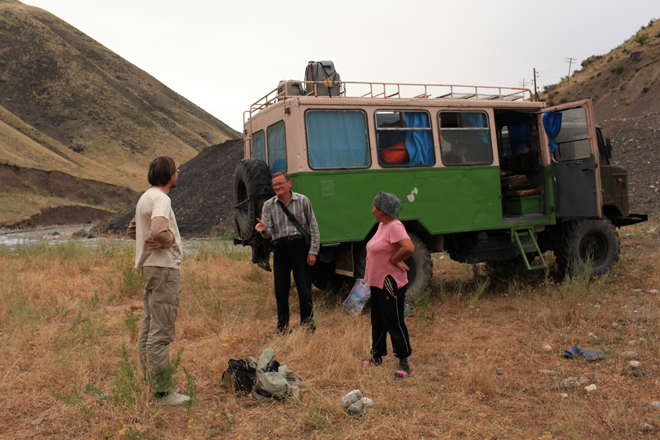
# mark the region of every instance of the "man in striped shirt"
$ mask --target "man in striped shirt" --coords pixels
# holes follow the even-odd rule
[[[309,331],[313,332],[315,328],[313,317],[313,307],[311,293],[311,274],[310,267],[315,264],[320,245],[320,238],[318,226],[310,201],[306,196],[291,191],[292,183],[288,174],[283,171],[273,174],[272,183],[276,195],[264,203],[262,210],[262,219],[257,218],[255,229],[265,238],[272,238],[274,245],[273,257],[274,261],[274,279],[278,318],[277,323],[277,330],[281,333],[287,333],[289,322],[289,295],[292,270],[299,298],[301,319],[301,325],[307,325]],[[294,225],[288,218],[283,209],[278,205],[278,201],[282,202],[294,217],[304,230],[308,231],[312,242],[308,246],[305,239]]]

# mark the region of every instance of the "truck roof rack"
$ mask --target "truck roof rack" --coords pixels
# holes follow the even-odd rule
[[[533,96],[531,90],[522,88],[486,86],[445,85],[441,84],[416,84],[394,83],[349,82],[343,81],[328,84],[324,81],[289,81],[280,81],[278,87],[254,103],[245,114],[249,117],[285,99],[293,97],[317,98],[321,99],[336,98],[343,101],[350,100],[362,101],[371,99],[414,100],[448,99],[461,100],[518,101],[531,101]],[[334,95],[332,90],[328,95],[328,89],[335,90]]]

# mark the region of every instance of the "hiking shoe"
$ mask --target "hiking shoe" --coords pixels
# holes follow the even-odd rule
[[[394,377],[397,378],[406,378],[413,373],[412,372],[412,371],[408,361],[408,358],[401,358],[399,362],[399,369],[394,373]]]
[[[191,400],[189,396],[181,394],[177,392],[172,393],[161,397],[156,397],[155,402],[156,405],[181,405]]]

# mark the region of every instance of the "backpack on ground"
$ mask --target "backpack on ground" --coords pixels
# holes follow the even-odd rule
[[[230,359],[228,362],[228,367],[222,376],[222,382],[231,390],[235,392],[251,393],[256,383],[256,369],[250,368],[247,362],[243,359],[239,360]]]

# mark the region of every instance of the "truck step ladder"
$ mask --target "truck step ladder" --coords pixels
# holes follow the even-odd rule
[[[542,253],[535,239],[532,227],[523,229],[511,229],[511,238],[513,243],[515,243],[520,251],[527,270],[543,269],[547,267]],[[533,259],[532,255],[532,261],[528,261],[528,253],[534,255],[534,251],[540,257],[542,264],[534,266],[532,266]],[[523,239],[530,238],[524,244]]]

